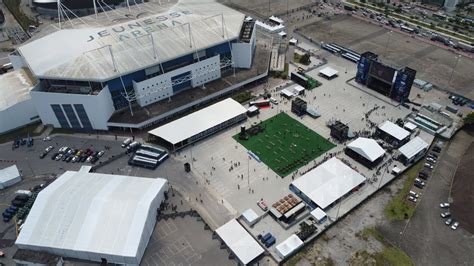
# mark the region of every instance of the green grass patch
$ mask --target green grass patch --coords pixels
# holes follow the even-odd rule
[[[265,164],[282,177],[287,175],[313,160],[336,146],[326,139],[302,124],[285,113],[280,113],[275,116],[260,123],[265,130],[256,135],[250,136],[248,140],[243,140],[239,139],[239,133],[232,137],[246,148],[258,156]]]
[[[3,0],[4,5],[5,5],[25,31],[28,31],[30,25],[38,26],[38,25],[37,21],[24,14],[20,8],[20,0]]]
[[[374,253],[374,257],[376,261],[376,265],[379,266],[393,265],[394,266],[401,266],[414,265],[414,264],[410,257],[407,255],[401,250],[397,248],[391,247],[387,247],[382,250],[382,251],[375,254]]]
[[[384,242],[384,238],[383,236],[376,227],[367,227],[366,229],[365,227],[361,234],[362,237],[367,240],[370,237],[372,237],[381,242]]]
[[[233,97],[231,98],[240,103],[243,103],[252,99],[253,97],[253,96],[250,91],[244,91],[232,96]]]
[[[34,133],[35,129],[42,123],[39,122],[11,131],[4,134],[0,134],[0,143],[5,143],[11,141],[12,141],[17,137],[21,137],[25,138],[29,135],[28,134],[32,137],[34,137],[40,135],[44,129],[40,132],[38,133]]]
[[[414,205],[406,200],[411,187],[412,186],[417,175],[423,165],[423,160],[420,160],[418,163],[412,166],[403,175],[407,177],[400,192],[389,202],[385,209],[385,214],[389,220],[396,220],[400,221],[405,219],[409,219],[413,214],[415,207]]]

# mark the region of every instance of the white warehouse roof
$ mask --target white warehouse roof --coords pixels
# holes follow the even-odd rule
[[[93,15],[72,20],[74,27],[67,20],[62,23],[63,29],[52,27],[43,30],[32,40],[17,49],[34,74],[42,78],[93,81],[105,81],[152,66],[173,59],[238,38],[245,16],[239,12],[213,1],[178,1],[177,3],[160,5],[157,1],[146,3],[145,9],[131,8],[131,13],[125,8],[98,14],[98,19]],[[114,60],[117,67],[117,72],[114,68]],[[158,55],[155,60],[155,50]]]
[[[302,240],[295,234],[292,234],[291,236],[281,243],[276,246],[276,250],[279,256],[283,259],[287,257],[293,253],[304,244]]]
[[[238,258],[244,265],[246,265],[259,256],[265,251],[252,236],[239,224],[237,220],[233,219],[228,222],[222,226],[217,229],[216,232],[219,236]]]
[[[347,145],[348,149],[349,148],[363,157],[371,162],[373,162],[385,154],[385,151],[375,140],[367,138],[360,137],[355,140]]]
[[[407,159],[409,159],[416,155],[421,151],[425,149],[430,145],[427,143],[419,137],[417,136],[401,147],[399,148],[399,152],[404,155]]]
[[[228,98],[219,102],[181,118],[157,128],[150,131],[148,133],[157,137],[159,137],[174,145],[195,135],[220,124],[226,121],[236,117],[242,114],[246,114],[247,110],[240,104],[231,98]]]
[[[385,132],[390,135],[399,140],[403,140],[404,139],[410,135],[410,134],[411,133],[404,129],[390,121],[387,120],[378,126],[379,129]]]
[[[0,189],[3,189],[13,185],[21,181],[21,176],[16,165],[13,165],[0,170]]]
[[[365,182],[366,178],[336,158],[334,157],[292,182],[292,185],[304,194],[322,209],[324,209],[356,187]]]
[[[42,251],[62,256],[100,262],[103,257],[110,263],[139,265],[156,222],[156,211],[164,198],[164,193],[167,189],[167,180],[159,178],[144,178],[83,172],[67,171],[43,190],[39,194],[29,214],[15,243],[19,248],[38,251]]]

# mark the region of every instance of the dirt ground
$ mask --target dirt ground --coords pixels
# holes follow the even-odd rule
[[[333,42],[347,47],[361,53],[367,51],[371,51],[379,55],[384,63],[397,67],[407,66],[417,70],[417,78],[425,80],[434,84],[441,88],[445,88],[471,98],[474,98],[474,76],[472,75],[474,67],[474,60],[464,57],[457,59],[455,54],[451,52],[435,46],[415,39],[407,35],[396,32],[392,32],[384,28],[350,16],[337,16],[330,20],[323,20],[304,27],[300,30],[304,35],[318,41]]]
[[[334,263],[334,265],[347,265],[353,256],[357,251],[366,251],[371,254],[382,251],[383,246],[380,242],[372,238],[364,239],[361,237],[362,231],[366,228],[376,227],[383,223],[387,223],[384,214],[384,208],[388,202],[402,186],[404,179],[401,178],[396,180],[387,187],[380,191],[373,197],[360,206],[328,230],[325,235],[321,237],[308,246],[296,260],[300,260],[295,264],[299,266],[314,265],[322,265],[329,264],[328,262]]]
[[[466,230],[473,234],[474,234],[474,183],[472,179],[474,170],[474,143],[472,141],[460,162],[456,171],[451,192],[453,198],[453,202],[451,210],[453,214]],[[474,134],[474,132],[470,133]]]

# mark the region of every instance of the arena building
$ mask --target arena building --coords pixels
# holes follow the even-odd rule
[[[18,48],[9,56],[15,69],[26,68],[38,81],[31,92],[32,99],[42,123],[59,128],[70,128],[78,130],[107,130],[112,127],[131,128],[145,128],[178,112],[183,112],[206,102],[210,102],[268,74],[268,70],[260,70],[254,75],[230,85],[224,81],[218,89],[206,87],[209,83],[236,72],[252,69],[256,48],[255,22],[245,20],[245,15],[218,3],[186,0],[175,3],[160,4],[156,2],[144,3],[148,11],[124,8],[63,22],[60,30],[56,27],[46,28],[31,40]],[[185,97],[190,93],[192,100]]]

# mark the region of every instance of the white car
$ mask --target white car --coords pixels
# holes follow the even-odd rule
[[[52,146],[48,146],[45,150],[46,152],[50,152],[54,147]]]
[[[432,169],[434,168],[431,164],[427,163],[426,163],[423,165],[427,168]]]
[[[426,160],[429,162],[434,163],[436,163],[436,160],[430,157],[429,156]]]
[[[443,218],[447,218],[451,216],[450,212],[443,212],[445,213],[441,213],[440,216]]]
[[[459,222],[456,221],[451,227],[452,230],[456,230],[459,225]]]
[[[453,220],[454,219],[450,218],[446,220],[445,223],[445,224],[449,226],[450,225],[452,224]]]
[[[79,157],[78,156],[74,156],[71,161],[72,163],[76,163],[78,161]]]
[[[58,154],[55,159],[57,161],[59,161],[63,156],[63,154]]]
[[[51,141],[51,139],[48,135],[47,137],[43,138],[43,141]]]
[[[104,151],[100,151],[97,155],[98,157],[102,157],[103,156],[105,152]]]
[[[440,208],[449,208],[450,207],[450,203],[444,202],[446,203],[440,203],[439,207],[440,205]]]
[[[86,160],[87,163],[91,162],[91,161],[93,157],[91,156],[89,156]]]
[[[408,199],[408,200],[413,202],[416,203],[417,201],[418,200],[414,197],[413,196],[409,196]]]

